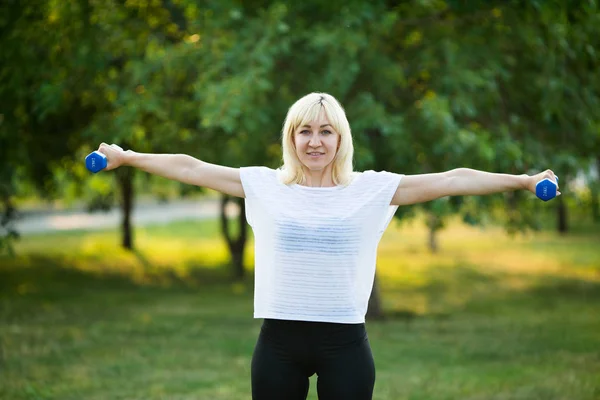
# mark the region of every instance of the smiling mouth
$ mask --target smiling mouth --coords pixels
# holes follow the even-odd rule
[[[306,154],[313,156],[323,155],[324,153],[315,152],[311,152]]]

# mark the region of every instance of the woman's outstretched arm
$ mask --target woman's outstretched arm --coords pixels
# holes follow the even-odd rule
[[[238,168],[231,168],[205,162],[184,154],[162,154],[138,153],[130,150],[124,151],[117,146],[102,143],[97,150],[107,157],[107,171],[122,166],[131,166],[149,173],[188,184],[205,187],[227,194],[238,197],[245,197]]]
[[[528,190],[535,193],[536,183],[546,178],[556,182],[556,177],[552,171],[548,170],[535,175],[517,175],[494,173],[465,168],[458,168],[446,172],[416,175],[407,175],[402,178],[391,203],[393,205],[407,205],[425,202],[447,196],[470,195],[485,195],[495,193],[518,190]]]

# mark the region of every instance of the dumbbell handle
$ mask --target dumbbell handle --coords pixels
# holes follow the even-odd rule
[[[548,201],[556,197],[557,193],[557,189],[558,177],[556,177],[556,182],[555,182],[548,178],[543,179],[536,184],[536,196],[544,201]]]

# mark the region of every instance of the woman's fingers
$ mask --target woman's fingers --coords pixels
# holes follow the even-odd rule
[[[119,146],[115,144],[107,145],[109,144],[102,142],[99,147],[98,151],[106,156],[107,160],[107,165],[106,170],[114,169],[118,167],[122,164],[122,157],[123,149]]]

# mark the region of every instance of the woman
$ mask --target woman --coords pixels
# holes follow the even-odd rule
[[[310,375],[318,374],[317,388],[320,399],[371,399],[375,380],[375,367],[364,324],[368,301],[374,279],[377,244],[398,206],[418,203],[453,195],[481,195],[520,189],[535,192],[535,184],[544,178],[557,179],[550,169],[534,176],[498,174],[461,168],[441,173],[406,176],[394,173],[369,171],[358,173],[352,171],[353,146],[350,127],[343,108],[331,95],[320,93],[312,93],[298,100],[289,110],[282,131],[283,165],[278,171],[263,167],[231,168],[207,163],[183,154],[144,154],[123,150],[113,145],[101,144],[98,150],[108,157],[108,170],[127,165],[180,182],[207,187],[231,195],[245,198],[247,218],[255,234],[255,286],[254,317],[264,319],[253,357],[251,377],[253,399],[303,399],[307,397]]]

